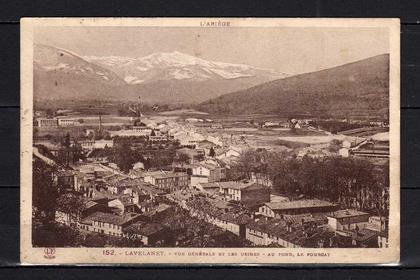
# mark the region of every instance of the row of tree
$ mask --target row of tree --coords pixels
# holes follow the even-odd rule
[[[254,173],[264,174],[272,181],[274,191],[288,196],[292,198],[301,197],[314,197],[339,203],[344,207],[370,211],[374,211],[380,216],[388,213],[389,165],[377,166],[367,160],[352,158],[330,157],[319,158],[305,157],[299,159],[288,153],[273,153],[262,150],[258,151],[250,150],[242,154],[236,165],[232,166],[231,179],[250,179]]]
[[[161,169],[171,165],[173,161],[174,162],[176,154],[176,147],[172,146],[166,147],[166,149],[155,149],[151,150],[140,147],[134,147],[128,142],[120,142],[112,148],[108,149],[108,157],[109,161],[115,163],[119,167],[122,172],[128,173],[133,167],[135,163],[140,162],[144,163],[144,169],[147,170],[151,168]]]
[[[145,138],[137,137],[130,137],[128,138],[117,138],[114,147],[104,147],[106,148],[99,152],[110,160],[108,161],[115,163],[123,172],[128,173],[133,167],[135,163],[142,162],[146,170],[153,168],[162,168],[172,164],[172,162],[176,161],[175,152],[179,146],[179,142],[173,142],[161,144],[154,144]],[[60,138],[59,141],[60,145],[56,155],[53,155],[44,145],[38,145],[39,151],[46,156],[53,159],[61,166],[65,168],[80,161],[86,160],[86,155],[76,138],[72,138],[68,132],[65,136]]]

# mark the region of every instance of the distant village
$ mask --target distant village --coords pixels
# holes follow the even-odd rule
[[[248,150],[262,150],[268,153],[287,153],[295,160],[331,158],[363,159],[376,168],[387,164],[389,160],[389,137],[387,124],[381,121],[371,121],[363,125],[346,121],[350,129],[332,133],[326,129],[326,120],[322,123],[310,118],[290,118],[286,120],[250,120],[243,122],[239,128],[207,117],[167,118],[163,115],[153,118],[134,111],[134,116],[123,118],[121,122],[107,123],[104,116],[86,118],[62,114],[58,117],[39,110],[35,112],[33,157],[34,171],[34,194],[40,198],[34,205],[34,211],[45,223],[48,210],[54,212],[50,218],[61,227],[66,227],[78,232],[83,240],[95,237],[105,239],[103,246],[116,245],[115,240],[121,240],[121,246],[184,247],[252,247],[267,246],[291,248],[388,247],[388,217],[378,212],[363,210],[364,205],[353,201],[343,204],[344,198],[335,200],[305,195],[288,195],[280,192],[276,186],[281,179],[271,176],[258,166],[238,175],[238,167]],[[49,207],[42,189],[56,193],[56,208]],[[388,185],[376,196],[384,199],[376,203],[386,209]],[[370,190],[362,189],[362,193],[369,198]],[[284,134],[283,138],[277,138],[277,133]],[[310,138],[313,143],[304,142]]]

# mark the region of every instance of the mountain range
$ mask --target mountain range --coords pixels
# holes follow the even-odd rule
[[[77,99],[81,100],[86,99],[123,100],[127,101],[140,99],[144,102],[153,103],[185,103],[189,104],[201,102],[205,100],[272,80],[288,76],[269,69],[263,69],[246,65],[210,61],[175,51],[168,53],[154,53],[144,57],[136,58],[113,56],[104,57],[92,56],[80,56],[70,51],[44,45],[34,45],[34,95],[36,99],[59,100]]]
[[[267,69],[263,69],[246,65],[210,61],[178,52],[162,53],[154,53],[144,57],[136,58],[114,56],[104,57],[93,56],[83,57],[70,51],[44,45],[34,45],[34,100],[61,101],[75,100],[81,102],[89,100],[120,101],[124,102],[139,101],[151,104],[192,104],[198,109],[215,114],[271,114],[308,113],[328,116],[367,115],[382,115],[388,113],[389,73],[389,55],[385,54],[315,72],[292,76]]]
[[[384,54],[332,68],[315,72],[303,74],[276,80],[207,100],[199,105],[197,109],[218,114],[253,114],[257,113],[264,114],[269,113],[293,115],[297,113],[304,114],[315,114],[321,116],[375,116],[382,117],[388,114],[389,96],[389,54]]]
[[[85,56],[84,59],[88,61],[108,69],[114,72],[122,78],[129,84],[145,84],[160,81],[186,80],[191,81],[228,80],[256,77],[267,78],[273,79],[287,76],[269,69],[263,69],[241,64],[235,64],[210,61],[189,55],[176,51],[168,53],[164,52],[151,54],[147,56],[139,58],[134,58],[113,56],[107,57]]]

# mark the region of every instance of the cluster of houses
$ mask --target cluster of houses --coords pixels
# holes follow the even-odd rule
[[[168,236],[168,228],[162,225],[162,218],[169,218],[175,207],[184,209],[192,216],[232,233],[256,246],[272,246],[293,248],[308,247],[388,247],[387,219],[352,209],[340,209],[337,204],[322,200],[309,198],[290,201],[287,197],[280,199],[271,193],[272,181],[262,174],[252,173],[250,181],[227,181],[230,164],[238,159],[243,151],[240,147],[227,145],[217,137],[200,133],[189,123],[182,125],[176,122],[171,122],[158,124],[147,120],[137,121],[131,127],[111,132],[111,140],[88,140],[79,142],[82,148],[88,152],[90,160],[57,173],[57,183],[68,188],[69,193],[74,193],[83,198],[84,204],[83,211],[76,216],[70,213],[56,212],[56,220],[64,224],[77,226],[82,232],[102,234],[120,238],[131,238],[139,240],[146,246],[158,246],[164,244]],[[130,137],[134,136],[147,137],[153,141],[178,141],[181,147],[176,151],[176,157],[184,160],[173,163],[171,171],[144,171],[144,165],[137,164],[129,174],[124,174],[112,163],[105,163],[99,151],[112,147],[116,136],[121,137]],[[50,160],[34,148],[34,154],[37,159],[53,164]],[[39,126],[55,126],[40,118]],[[294,125],[306,125],[298,121],[290,121]],[[349,149],[353,148],[352,143],[343,143]],[[364,143],[357,143],[358,147]]]
[[[231,232],[257,246],[272,246],[293,248],[304,247],[388,247],[388,242],[386,232],[386,219],[353,209],[339,209],[339,205],[318,199],[301,199],[293,201],[286,199],[275,200],[268,187],[252,182],[216,182],[199,184],[193,192],[179,191],[168,195],[169,199],[188,211],[193,216],[204,220],[209,223]]]
[[[159,222],[162,217],[170,215],[173,207],[164,203],[164,196],[173,190],[182,188],[186,186],[186,176],[177,173],[161,172],[146,173],[143,178],[133,178],[101,168],[81,168],[77,170],[58,172],[57,177],[58,183],[67,185],[69,193],[76,193],[84,202],[81,214],[77,216],[57,211],[56,216],[56,221],[70,225],[77,226],[81,231],[101,234],[123,238],[135,238],[142,241],[145,246],[158,245],[164,241],[164,228]]]
[[[232,233],[256,246],[301,247],[388,247],[385,218],[352,209],[340,209],[337,204],[317,199],[301,199],[290,201],[286,198],[279,198],[271,194],[271,187],[253,181],[226,181],[221,167],[208,161],[192,164],[191,173],[170,171],[146,171],[134,176],[125,175],[110,167],[99,163],[87,163],[76,167],[72,170],[60,171],[57,175],[57,182],[83,197],[85,204],[82,214],[77,218],[68,213],[57,212],[56,220],[68,224],[74,224],[82,231],[97,233],[122,238],[135,238],[142,241],[145,246],[157,246],[164,244],[168,230],[159,221],[163,216],[170,217],[174,207],[183,208],[192,216]]]

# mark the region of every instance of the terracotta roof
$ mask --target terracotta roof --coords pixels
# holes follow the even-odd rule
[[[200,163],[197,165],[205,168],[206,168],[210,170],[214,170],[220,167],[217,167],[219,166],[213,164],[207,163]]]
[[[153,185],[146,183],[143,182],[143,185],[140,185],[131,187],[133,191],[139,193],[139,194],[150,195],[155,195],[164,194],[165,192],[161,190],[159,190],[153,187]]]
[[[356,233],[355,232],[352,236],[353,239],[363,243],[366,242],[370,241],[373,238],[377,238],[377,237],[379,234],[379,232],[368,229],[365,228]]]
[[[232,213],[227,213],[220,215],[218,218],[221,220],[225,221],[239,225],[246,224],[251,220],[250,216],[243,214],[236,215]]]
[[[118,174],[114,174],[110,175],[103,178],[107,181],[106,182],[112,185],[116,184],[122,180],[126,178],[126,177],[123,176]]]
[[[149,211],[142,214],[142,215],[147,217],[151,217],[159,213],[161,213],[168,210],[172,208],[172,207],[166,204],[159,204],[157,207]]]
[[[147,176],[151,176],[155,178],[165,178],[182,177],[187,176],[187,174],[186,173],[178,172],[163,172],[157,171],[159,172],[152,172],[145,175]]]
[[[281,202],[269,202],[265,203],[266,206],[273,210],[283,210],[292,209],[307,208],[320,207],[324,207],[335,206],[335,204],[326,201],[315,199],[306,199],[302,200],[289,201]]]
[[[315,222],[316,222],[316,219],[310,215],[293,215],[291,216],[287,216],[284,218],[288,221],[291,221],[293,223],[301,223],[303,221],[304,223]]]
[[[106,199],[108,200],[113,199],[119,196],[116,195],[108,192],[103,192],[99,191],[94,188],[93,189],[93,196],[92,200]]]
[[[265,188],[265,187],[259,184],[253,182],[243,183],[245,182],[235,181],[228,181],[226,182],[204,183],[201,183],[201,186],[203,186],[203,188],[211,188],[220,187],[223,189],[236,189],[238,190],[248,188]]]
[[[262,219],[255,222],[250,222],[246,227],[250,229],[265,233],[282,239],[295,245],[309,247],[314,246],[315,242],[325,234],[334,234],[326,232],[326,230],[321,228],[317,228],[305,231],[302,227],[291,224],[292,231],[287,231],[287,221],[278,219],[274,219],[268,220]]]
[[[341,210],[335,211],[332,215],[328,215],[326,216],[336,218],[338,219],[350,217],[362,216],[369,215],[368,213],[352,209],[343,209],[345,210]]]
[[[142,179],[136,178],[130,178],[126,177],[128,178],[124,178],[117,182],[121,186],[126,186],[130,187],[133,186],[137,186],[147,184]]]
[[[90,221],[96,221],[113,224],[118,225],[123,225],[130,221],[139,216],[140,215],[134,214],[116,215],[108,213],[98,212],[96,212],[91,215],[85,218],[82,222],[82,223],[86,223]]]
[[[199,183],[204,189],[209,188],[220,188],[220,186],[217,182],[213,182],[211,183]]]
[[[198,145],[200,147],[205,147],[207,148],[216,147],[217,145],[210,141],[207,140],[203,140],[199,142]]]
[[[97,205],[98,205],[98,203],[93,201],[87,201],[85,205],[85,209],[88,209]]]
[[[111,200],[117,200],[117,199],[121,201],[121,203],[125,206],[129,206],[135,204],[132,201],[132,197],[130,195],[126,194],[122,195]]]

